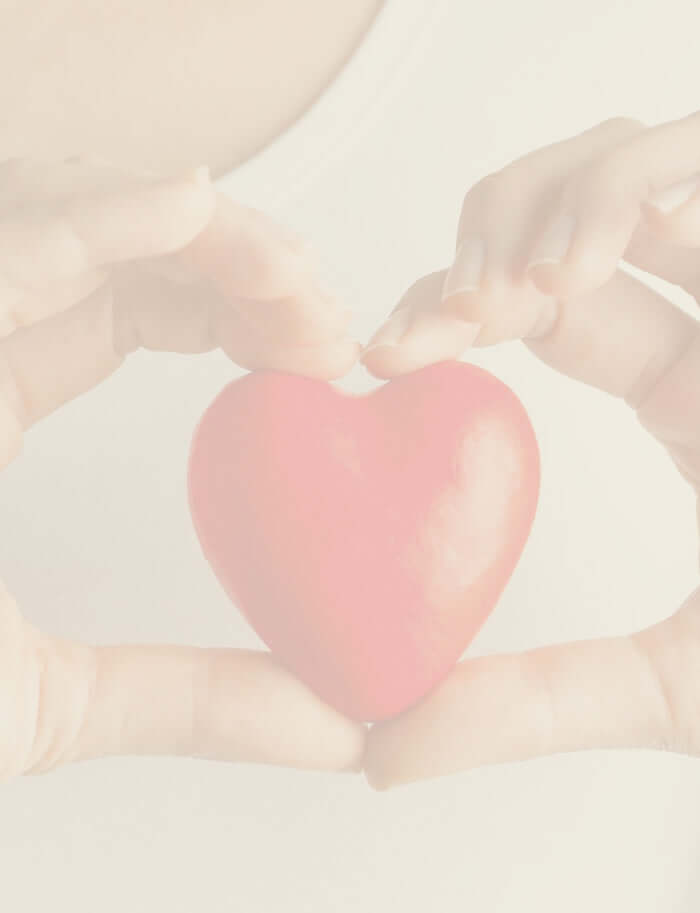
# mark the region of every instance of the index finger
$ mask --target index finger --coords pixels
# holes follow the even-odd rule
[[[205,229],[189,244],[177,253],[170,261],[177,268],[190,270],[203,279],[208,279],[223,295],[262,300],[284,298],[294,291],[305,286],[313,276],[315,264],[310,249],[262,212],[236,203],[220,192],[217,196],[215,211]]]
[[[46,640],[42,693],[55,718],[48,712],[42,723],[64,737],[48,741],[38,732],[28,772],[42,772],[63,763],[116,755],[174,755],[233,762],[251,762],[296,768],[343,772],[360,770],[366,731],[361,724],[345,719],[290,674],[267,653],[238,649],[145,645],[91,647]],[[79,727],[66,725],[61,718],[77,705],[83,708]]]
[[[533,311],[519,309],[520,299],[514,300],[513,324],[517,322],[521,338],[536,356],[559,372],[625,400],[637,413],[644,426],[668,447],[675,459],[680,462],[681,451],[686,474],[692,469],[700,485],[700,348],[698,322],[642,282],[619,270],[610,282],[588,294],[561,302],[539,296]],[[405,329],[399,344],[384,344],[384,327],[362,357],[372,372],[380,377],[392,377],[457,354],[433,331],[428,339],[420,322],[416,320]],[[407,292],[397,310],[431,315],[434,323],[443,319],[436,311],[446,270],[422,279]],[[454,337],[453,318],[444,318],[442,334],[449,332]],[[477,334],[475,344],[479,346],[481,339]]]

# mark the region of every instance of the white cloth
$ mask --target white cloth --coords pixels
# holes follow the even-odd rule
[[[474,772],[377,796],[360,779],[172,760],[109,760],[14,784],[0,791],[0,895],[28,899],[12,906],[19,913],[45,908],[114,913],[125,911],[288,913],[421,911],[498,913],[620,911],[690,913],[700,905],[700,884],[691,885],[698,858],[699,763],[661,754],[606,752],[556,758]],[[283,219],[320,247],[328,280],[357,310],[357,333],[365,339],[410,282],[449,261],[461,198],[471,183],[521,154],[621,113],[654,123],[697,108],[699,13],[685,0],[637,0],[589,0],[577,7],[552,0],[492,0],[487,4],[426,0],[391,0],[354,59],[304,118],[271,147],[220,183],[228,192]],[[222,593],[197,548],[184,491],[187,445],[199,413],[234,372],[222,354],[191,358],[139,354],[100,390],[52,416],[28,436],[24,457],[0,477],[0,571],[31,617],[61,634],[100,641],[137,640],[256,645],[256,639]],[[507,650],[636,628],[670,613],[696,583],[693,500],[659,448],[646,438],[624,406],[552,373],[516,344],[468,355],[512,385],[530,410],[543,450],[543,489],[536,525],[525,555],[494,614],[469,652]],[[342,385],[359,390],[374,384],[359,367]],[[46,567],[33,564],[38,549],[47,556]]]

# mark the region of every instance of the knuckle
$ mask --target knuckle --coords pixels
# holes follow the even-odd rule
[[[181,747],[184,753],[194,756],[204,753],[208,735],[211,728],[211,716],[216,713],[218,707],[214,704],[215,678],[212,667],[212,662],[208,662],[204,657],[198,657],[191,665],[189,725],[186,729],[184,743]]]
[[[609,158],[606,157],[586,166],[575,176],[568,181],[566,187],[566,192],[572,196],[577,196],[581,202],[607,195],[611,187],[615,185],[615,176],[613,166]]]
[[[92,667],[84,662],[87,652],[85,648],[55,641],[37,634],[34,638],[29,674],[33,679],[33,707],[27,706],[27,717],[29,729],[28,746],[24,771],[29,774],[44,773],[72,759],[91,704],[95,675],[88,671]]]
[[[486,175],[470,188],[463,200],[460,221],[460,234],[465,231],[469,220],[484,220],[491,214],[497,214],[501,217],[504,210],[509,210],[522,195],[524,184],[522,170],[518,165],[514,163],[497,172]]]
[[[609,122],[611,131],[619,136],[619,141],[607,147],[605,151],[593,157],[571,176],[566,185],[568,194],[583,203],[590,200],[603,199],[607,200],[624,197],[631,193],[638,194],[644,190],[646,177],[635,164],[636,140],[643,128],[639,123],[625,118],[619,118]]]
[[[679,736],[679,717],[672,685],[667,676],[666,666],[659,646],[658,629],[652,629],[630,637],[630,643],[637,648],[638,655],[644,662],[650,676],[653,697],[650,709],[650,720],[654,720],[649,727],[648,738],[650,746],[662,750],[673,750]]]
[[[673,343],[668,342],[663,352],[659,352],[644,366],[626,397],[627,402],[634,408],[642,425],[665,444],[679,443],[688,438],[688,431],[692,426],[696,409],[696,402],[693,392],[700,350],[700,332],[692,322],[683,320]],[[679,412],[678,403],[685,400],[687,407]],[[680,431],[683,438],[678,437]]]
[[[574,200],[578,207],[588,207],[604,202],[607,209],[613,200],[627,198],[638,190],[638,177],[630,167],[629,157],[626,150],[614,150],[585,166],[566,183],[564,193],[568,200]]]
[[[491,203],[496,194],[500,173],[491,173],[478,180],[467,192],[464,198],[462,206],[462,213],[465,214],[483,209]]]
[[[646,654],[662,708],[663,723],[660,729],[660,746],[677,753],[700,755],[700,661],[700,603],[693,597],[675,615],[653,628],[638,635],[637,641]]]
[[[522,174],[523,168],[518,162],[509,165],[489,177],[485,185],[486,201],[491,205],[501,206],[512,202],[514,196],[521,190],[523,181]]]
[[[511,205],[516,198],[522,195],[528,166],[522,161],[512,163],[504,168],[498,173],[497,178],[494,182],[491,194],[492,201],[500,207]]]

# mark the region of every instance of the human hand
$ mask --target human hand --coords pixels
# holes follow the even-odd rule
[[[411,288],[362,356],[369,369],[380,377],[391,377],[458,354],[472,342],[480,346],[520,337],[539,358],[561,372],[622,398],[634,409],[642,425],[663,444],[698,496],[700,489],[700,335],[697,322],[618,267],[621,259],[680,286],[700,302],[700,113],[650,129],[627,119],[609,121],[573,139],[532,153],[477,184],[466,196],[460,221],[457,257],[450,271],[427,276]],[[489,656],[463,662],[436,691],[398,718],[374,726],[369,735],[365,766],[369,781],[378,789],[488,764],[593,748],[659,748],[700,756],[700,589],[673,615],[652,627],[627,636],[553,646],[514,655]]]
[[[319,288],[307,250],[266,218],[215,193],[204,170],[165,180],[131,175],[105,165],[71,160],[56,165],[18,160],[0,165],[0,469],[19,452],[23,432],[40,418],[110,375],[136,347],[198,353],[220,346],[241,366],[279,369],[327,379],[344,374],[356,359],[357,347],[346,335],[348,314]],[[91,646],[51,638],[23,619],[11,595],[0,585],[0,778],[48,770],[66,762],[111,754],[171,754],[270,763],[331,770],[357,769],[363,750],[364,728],[339,716],[265,653],[231,649],[199,649],[175,646]]]

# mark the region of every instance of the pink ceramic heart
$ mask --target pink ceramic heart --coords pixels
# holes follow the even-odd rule
[[[376,720],[396,714],[412,704],[447,675],[496,602],[520,556],[535,513],[539,481],[539,457],[534,433],[521,403],[509,389],[489,373],[467,364],[446,361],[393,381],[364,396],[347,395],[322,382],[276,373],[253,373],[228,385],[203,415],[192,444],[189,480],[191,510],[204,553],[227,592],[277,657],[329,703],[356,719]]]

